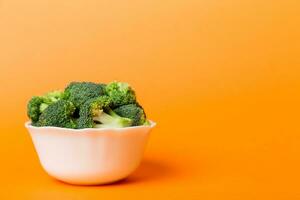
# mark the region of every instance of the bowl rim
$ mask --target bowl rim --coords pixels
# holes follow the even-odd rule
[[[71,132],[78,132],[95,131],[99,131],[120,130],[129,130],[143,128],[151,128],[151,129],[155,127],[157,123],[149,119],[150,125],[145,125],[135,126],[119,128],[107,128],[109,127],[101,128],[91,128],[75,129],[59,127],[49,126],[45,126],[41,127],[33,126],[31,125],[31,121],[29,121],[25,122],[25,127],[28,129],[32,129],[41,130],[45,129],[56,130],[63,130]]]

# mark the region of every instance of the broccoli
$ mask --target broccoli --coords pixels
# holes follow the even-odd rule
[[[132,120],[130,119],[121,117],[111,110],[109,106],[111,105],[111,99],[107,96],[100,96],[102,97],[94,98],[89,100],[81,107],[79,115],[81,115],[80,116],[78,120],[78,128],[102,128],[107,127],[118,128],[131,126],[132,122]]]
[[[104,92],[105,84],[98,84],[90,82],[71,82],[65,89],[65,95],[64,93],[65,99],[66,99],[74,103],[75,107],[78,108],[83,105],[86,101],[92,98],[98,97],[104,94]]]
[[[56,90],[58,91],[53,91],[46,94],[42,96],[33,96],[27,105],[27,114],[30,119],[31,119],[33,124],[37,122],[41,113],[51,104],[63,98],[64,95],[62,91],[60,91]]]
[[[46,97],[46,101],[55,102],[59,100],[64,98],[64,92],[59,90],[54,90],[56,91],[52,91],[50,92],[45,94],[44,97],[45,99]]]
[[[34,95],[28,103],[27,106],[27,113],[28,117],[33,121],[31,122],[35,122],[38,121],[40,115],[42,111],[41,106],[44,102],[43,98],[41,97],[35,96]]]
[[[27,114],[31,121],[33,126],[51,126],[78,129],[83,128],[102,128],[107,127],[111,128],[118,127],[118,128],[131,126],[148,125],[150,124],[142,107],[138,104],[134,90],[127,83],[114,81],[108,84],[85,82],[72,82],[62,91],[53,91],[41,96],[33,96],[27,105]]]
[[[144,125],[146,121],[146,115],[143,109],[140,105],[134,104],[127,104],[129,105],[124,105],[117,108],[113,110],[114,112],[122,117],[124,117],[128,118],[132,120],[132,126]]]
[[[114,108],[124,105],[136,103],[136,96],[134,91],[130,86],[129,84],[121,82],[115,82],[112,82],[106,85],[105,90],[105,94],[109,96],[112,102],[112,103],[111,107]]]
[[[69,128],[76,128],[77,126],[76,121],[72,116],[75,110],[75,107],[72,102],[65,100],[59,100],[49,105],[41,114],[38,121],[35,125],[38,126],[51,126]]]

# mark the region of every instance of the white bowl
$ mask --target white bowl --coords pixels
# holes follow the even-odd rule
[[[55,127],[39,127],[31,126],[30,122],[26,122],[25,126],[28,130],[30,134],[41,164],[47,173],[51,176],[62,181],[73,184],[86,185],[104,184],[120,180],[131,174],[138,166],[140,162],[151,130],[156,124],[152,121],[150,126],[141,126],[122,128],[98,128],[76,129],[71,129]]]

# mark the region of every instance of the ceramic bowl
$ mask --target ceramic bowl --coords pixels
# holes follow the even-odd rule
[[[71,129],[55,127],[34,127],[28,121],[25,125],[29,132],[41,164],[45,171],[51,176],[64,182],[81,185],[88,185],[105,184],[117,181],[125,178],[131,174],[140,164],[150,132],[156,124],[153,122],[148,126],[140,126],[121,128],[98,128],[76,129]]]

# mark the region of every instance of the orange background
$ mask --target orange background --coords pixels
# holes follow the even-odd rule
[[[1,165],[0,199],[185,199],[300,199],[300,130],[299,126],[300,100],[300,5],[299,1],[253,0],[192,0],[98,1],[94,0],[76,1],[0,0],[0,113],[0,153]],[[153,132],[143,162],[138,170],[126,180],[112,185],[89,187],[72,186],[53,180],[41,168],[29,136],[23,125],[26,120],[26,103],[32,95],[38,95],[52,89],[62,88],[71,80],[106,82],[113,80],[127,81],[136,89],[139,100],[150,118],[159,123]]]

